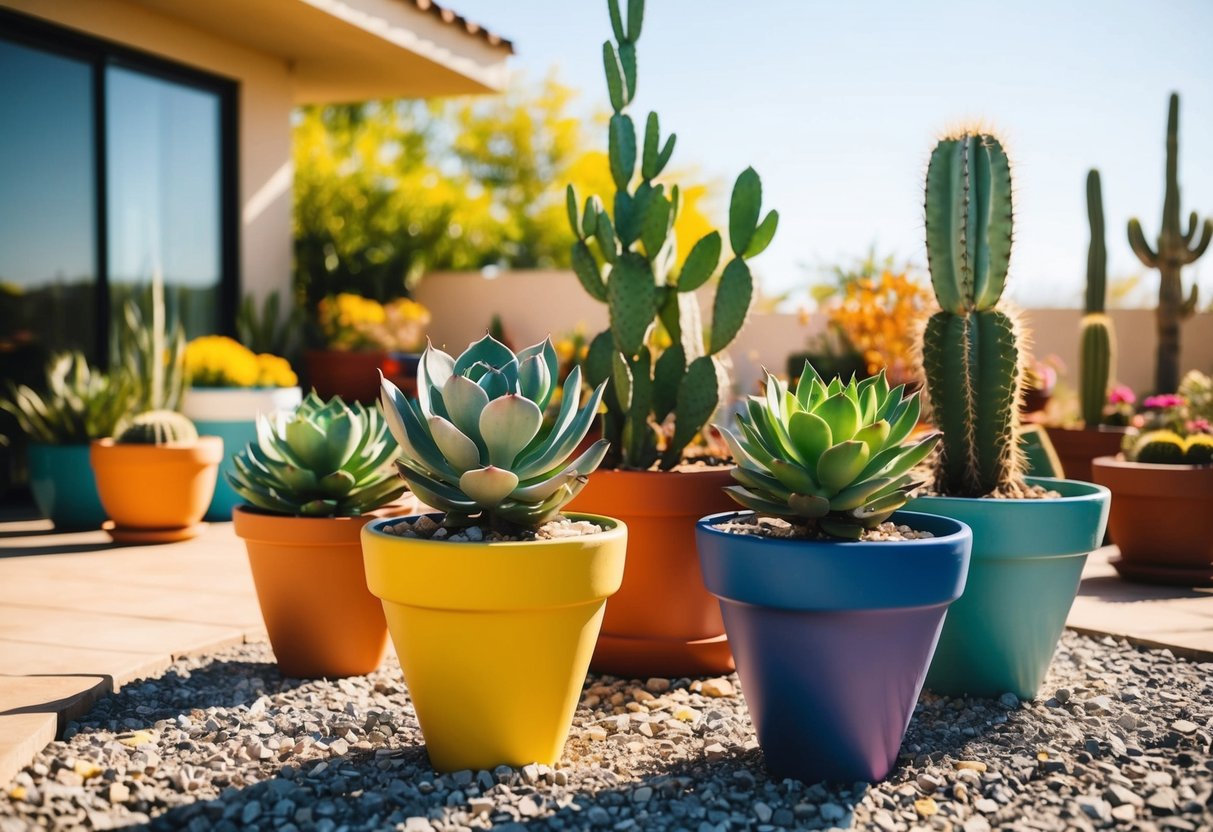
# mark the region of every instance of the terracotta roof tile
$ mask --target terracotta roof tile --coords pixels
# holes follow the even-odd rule
[[[512,41],[506,39],[459,15],[449,8],[444,7],[430,0],[405,0],[421,11],[430,13],[436,16],[446,24],[460,27],[470,35],[482,38],[492,46],[505,48],[512,54],[514,50]]]

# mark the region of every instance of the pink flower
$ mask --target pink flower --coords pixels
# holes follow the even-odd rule
[[[1185,425],[1187,434],[1208,433],[1212,432],[1209,420],[1202,418],[1191,420]]]
[[[1183,405],[1185,401],[1184,397],[1177,394],[1161,394],[1145,398],[1143,404],[1145,408],[1152,409],[1166,409]]]
[[[1109,403],[1113,405],[1122,405],[1120,404],[1133,405],[1136,401],[1136,396],[1131,388],[1123,384],[1118,384],[1113,386],[1109,393],[1108,398]]]

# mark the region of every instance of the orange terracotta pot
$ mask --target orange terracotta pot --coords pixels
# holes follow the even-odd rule
[[[380,387],[380,370],[387,358],[387,352],[374,350],[347,351],[335,350],[307,350],[304,355],[307,381],[321,398],[326,399],[339,394],[345,402],[357,401],[366,404],[372,404],[378,400]]]
[[[1073,428],[1047,427],[1046,430],[1064,470],[1064,478],[1092,482],[1092,460],[1097,457],[1117,455],[1119,451],[1127,429],[1110,427],[1090,430]]]
[[[213,497],[219,464],[223,457],[223,440],[214,436],[201,436],[195,444],[183,445],[118,444],[111,439],[95,440],[90,447],[90,459],[102,505],[111,521],[106,527],[112,537],[120,542],[155,543],[186,539],[196,536],[201,528],[201,521]]]
[[[381,664],[386,648],[388,632],[381,602],[367,589],[361,545],[361,529],[369,520],[386,515],[378,512],[360,517],[310,518],[267,514],[241,505],[232,512],[235,534],[244,538],[260,606],[274,654],[284,676],[300,678],[341,677],[370,673]]]
[[[1112,493],[1109,527],[1113,539],[1120,550],[1120,557],[1111,562],[1126,580],[1185,586],[1213,586],[1213,466],[1167,465],[1129,462],[1120,457],[1097,457],[1092,464],[1094,481],[1109,488]]]
[[[685,472],[650,472],[603,470],[594,473],[568,510],[611,516],[622,520],[628,527],[627,556],[622,586],[609,602],[591,666],[594,671],[632,678],[716,675],[736,669],[725,633],[718,601],[705,589],[695,543],[695,524],[702,516],[732,509],[736,505],[721,489],[733,483],[728,466]]]

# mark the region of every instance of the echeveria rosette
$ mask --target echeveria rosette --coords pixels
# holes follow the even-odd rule
[[[399,497],[406,489],[389,465],[398,450],[379,411],[356,403],[347,405],[338,395],[326,402],[311,392],[294,412],[258,417],[256,441],[234,456],[235,471],[228,474],[228,480],[237,493],[255,507],[280,514],[314,517],[358,516],[386,505]]]
[[[396,467],[413,492],[425,503],[445,513],[445,525],[454,527],[480,523],[502,530],[535,529],[557,516],[601,462],[610,443],[599,439],[572,462],[567,461],[586,434],[602,400],[603,385],[599,385],[581,405],[581,370],[576,366],[565,381],[558,416],[550,426],[544,427],[543,413],[557,385],[558,359],[550,339],[515,353],[487,334],[457,358],[429,345],[419,361],[417,400],[406,399],[392,382],[383,380],[381,404],[389,426],[402,451]]]
[[[905,395],[905,385],[890,389],[884,373],[858,382],[853,378],[845,386],[837,377],[827,385],[807,362],[794,394],[783,381],[767,374],[765,396],[752,396],[738,416],[739,434],[719,427],[737,463],[732,475],[739,484],[725,489],[736,502],[762,515],[776,516],[838,538],[858,539],[864,530],[876,527],[907,502],[909,492],[918,485],[909,471],[928,456],[940,438],[934,433],[912,444],[905,442],[919,419],[920,403],[917,394]]]

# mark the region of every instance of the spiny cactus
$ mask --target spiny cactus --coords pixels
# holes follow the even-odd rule
[[[1012,240],[1012,194],[1010,164],[999,140],[991,134],[965,133],[941,140],[932,153],[927,174],[925,208],[927,254],[933,287],[941,309],[930,318],[924,333],[922,356],[928,393],[935,422],[944,434],[936,477],[936,490],[948,496],[978,497],[997,492],[1014,492],[1022,488],[1023,457],[1016,434],[1016,417],[1022,386],[1021,353],[1017,323],[996,306],[1005,286]]]
[[[1178,136],[1179,96],[1172,92],[1169,105],[1166,142],[1166,174],[1163,219],[1156,247],[1152,249],[1146,240],[1139,220],[1135,217],[1128,222],[1128,236],[1131,247],[1143,264],[1160,272],[1159,301],[1156,313],[1158,340],[1155,377],[1155,393],[1175,392],[1179,381],[1180,327],[1182,321],[1194,314],[1198,301],[1198,286],[1193,284],[1185,300],[1181,275],[1182,267],[1193,263],[1206,251],[1213,236],[1213,220],[1207,219],[1200,225],[1196,211],[1189,214],[1187,231],[1182,230],[1178,173]]]
[[[761,181],[749,167],[736,180],[729,209],[729,242],[733,255],[723,270],[713,302],[710,335],[705,348],[698,304],[694,293],[716,273],[723,247],[719,232],[707,234],[694,245],[676,275],[677,254],[673,229],[680,207],[680,189],[655,183],[669,162],[676,140],[672,133],[662,143],[657,113],[648,114],[642,145],[638,146],[635,124],[626,110],[635,96],[637,80],[636,46],[643,20],[644,0],[629,0],[626,25],[617,0],[607,0],[615,41],[603,43],[604,68],[613,112],[609,124],[609,163],[616,190],[610,214],[596,196],[587,198],[581,211],[572,185],[567,190],[569,220],[577,238],[572,250],[573,269],[588,294],[609,306],[610,329],[593,339],[584,367],[590,384],[607,383],[604,437],[612,443],[607,465],[645,470],[658,460],[659,427],[673,414],[673,430],[660,457],[661,468],[670,469],[680,462],[686,447],[704,427],[717,407],[724,372],[717,355],[734,340],[749,314],[754,282],[746,261],[766,249],[778,225],[777,211],[761,217]],[[648,346],[649,336],[659,320],[673,343],[658,355]],[[640,181],[630,190],[639,165]]]
[[[1081,414],[1086,427],[1094,428],[1101,424],[1115,358],[1115,335],[1111,318],[1105,314],[1106,290],[1106,254],[1104,222],[1100,176],[1098,170],[1092,169],[1088,174],[1086,188],[1088,212],[1091,231],[1087,263],[1087,278],[1084,315],[1080,323],[1079,387]]]
[[[338,396],[324,401],[312,391],[294,412],[259,416],[256,439],[233,457],[235,471],[226,474],[233,489],[253,506],[273,513],[309,517],[346,517],[363,515],[397,499],[406,490],[389,464],[398,449],[388,433],[385,420],[376,408],[365,408],[357,402],[348,405]]]
[[[418,400],[406,399],[392,382],[383,380],[381,407],[402,451],[396,464],[403,478],[422,501],[445,512],[444,525],[452,527],[481,523],[506,532],[536,528],[553,518],[581,489],[606,454],[606,440],[598,440],[573,461],[567,461],[586,434],[600,402],[604,387],[600,384],[582,405],[580,368],[574,368],[564,383],[559,413],[553,425],[544,426],[543,413],[557,386],[558,360],[550,339],[515,353],[487,334],[456,359],[430,345],[418,364]]]
[[[1186,445],[1184,438],[1175,432],[1168,430],[1157,430],[1142,434],[1133,444],[1129,457],[1132,461],[1157,464],[1183,464]]]
[[[1188,437],[1185,442],[1184,455],[1185,464],[1202,465],[1213,464],[1213,436],[1206,434],[1195,434]]]
[[[188,418],[177,412],[169,410],[155,410],[145,412],[133,417],[128,425],[117,434],[115,442],[121,444],[181,445],[194,443],[199,437],[195,425]]]
[[[907,502],[909,492],[918,485],[909,472],[931,452],[940,437],[934,433],[913,444],[903,444],[917,424],[920,405],[916,394],[906,396],[904,384],[891,390],[883,373],[856,383],[854,376],[845,387],[837,376],[827,385],[807,361],[793,394],[784,382],[767,373],[765,396],[753,396],[739,416],[740,436],[720,427],[737,464],[731,475],[740,484],[725,489],[736,502],[761,514],[779,517],[836,538],[858,539],[864,530],[876,527]]]

